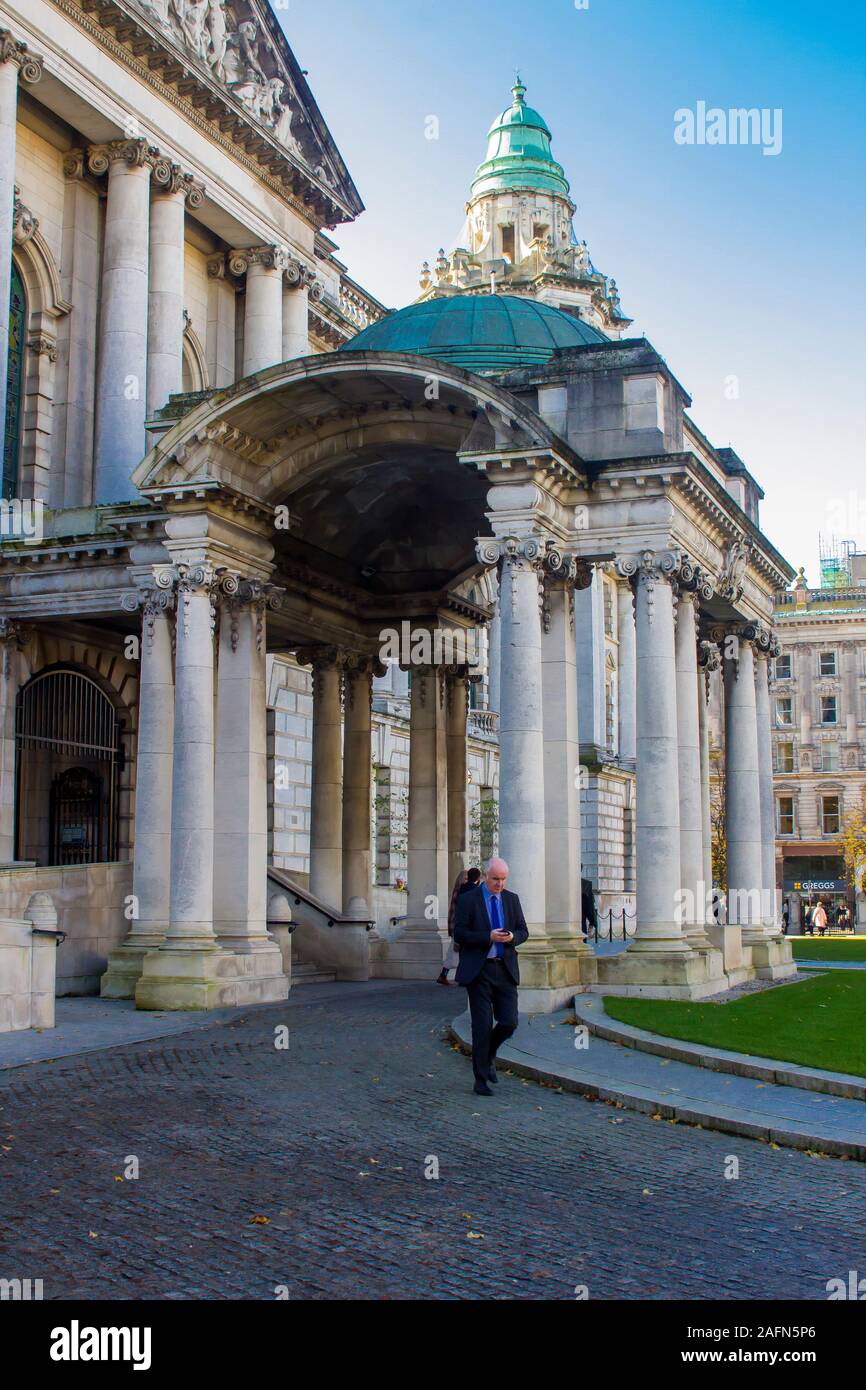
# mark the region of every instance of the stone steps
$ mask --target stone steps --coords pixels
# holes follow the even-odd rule
[[[309,984],[332,983],[337,979],[335,973],[319,968],[312,964],[292,964],[291,983],[293,987]]]

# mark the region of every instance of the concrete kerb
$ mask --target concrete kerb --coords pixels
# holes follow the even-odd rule
[[[603,1000],[575,997],[574,1010],[576,1019],[587,1026],[591,1033],[605,1040],[663,1057],[716,1071],[866,1102],[866,1079],[846,1074],[799,1066],[770,1059],[690,1043],[665,1037],[610,1018],[604,1009]]]
[[[608,1077],[585,1066],[576,1068],[565,1065],[559,1060],[544,1064],[519,1056],[513,1043],[506,1043],[500,1051],[499,1068],[554,1089],[646,1114],[655,1119],[686,1124],[817,1154],[866,1162],[866,1131],[817,1134],[812,1126],[802,1125],[788,1117],[714,1101],[706,1102],[690,1097],[675,1101],[665,1098],[659,1086],[619,1082],[612,1086]],[[467,1013],[455,1019],[448,1029],[450,1038],[465,1055],[471,1055],[471,1024]]]

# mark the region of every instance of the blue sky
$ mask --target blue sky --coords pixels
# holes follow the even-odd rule
[[[775,0],[590,0],[586,10],[567,0],[500,0],[495,6],[466,0],[287,0],[271,1],[367,207],[355,225],[332,232],[352,275],[390,306],[401,306],[417,296],[419,264],[456,244],[473,170],[485,155],[487,129],[509,100],[516,66],[553,133],[553,151],[571,180],[577,236],[586,239],[597,268],[617,279],[624,307],[693,397],[692,416],[716,445],[732,444],[764,487],[763,528],[784,555],[816,581],[818,530],[849,536],[866,550],[866,84],[866,7],[851,0],[821,5]],[[754,146],[682,146],[674,142],[674,112],[703,101],[710,107],[782,108],[782,150],[773,158]],[[439,140],[424,138],[429,115],[439,119]]]

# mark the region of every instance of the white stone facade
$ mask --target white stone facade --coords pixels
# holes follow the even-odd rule
[[[793,573],[758,528],[758,488],[732,451],[713,448],[687,417],[687,395],[647,340],[626,340],[614,285],[588,268],[570,236],[571,202],[535,208],[554,240],[515,241],[510,288],[597,320],[607,336],[513,369],[474,374],[437,359],[437,396],[429,396],[429,361],[409,353],[337,351],[385,309],[349,277],[327,232],[361,213],[361,201],[287,42],[263,0],[165,7],[157,0],[33,0],[0,6],[0,215],[13,230],[12,259],[0,281],[0,326],[15,329],[0,353],[13,407],[3,486],[21,513],[0,541],[0,837],[11,902],[41,873],[57,872],[79,959],[64,975],[89,987],[107,955],[100,990],[147,1008],[207,1008],[285,998],[289,926],[296,961],[342,979],[431,978],[441,966],[451,885],[459,869],[498,850],[509,860],[532,933],[522,955],[524,1007],[549,1010],[584,988],[699,998],[729,985],[725,952],[678,910],[708,854],[699,659],[734,632],[743,652],[726,674],[731,837],[740,845],[736,887],[765,888],[770,745],[759,732],[774,593]],[[580,935],[580,877],[593,878],[604,909],[635,911],[634,942],[617,961],[597,958]],[[381,632],[406,627],[422,636],[485,633],[480,659],[412,655],[384,664]],[[791,959],[771,922],[745,914],[732,922],[746,973],[789,974]],[[483,284],[449,271],[441,292],[482,294]],[[26,506],[46,502],[33,535],[24,530]]]

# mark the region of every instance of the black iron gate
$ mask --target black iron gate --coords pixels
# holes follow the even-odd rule
[[[67,667],[41,672],[19,691],[16,713],[16,758],[19,807],[25,778],[36,775],[49,782],[48,833],[50,860],[53,864],[85,864],[115,859],[117,850],[117,794],[121,755],[121,725],[110,700],[91,677]],[[23,854],[19,821],[18,854]]]

